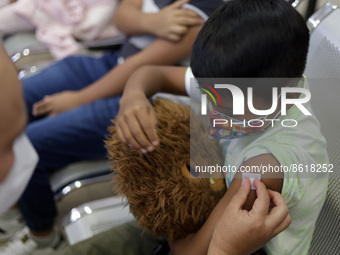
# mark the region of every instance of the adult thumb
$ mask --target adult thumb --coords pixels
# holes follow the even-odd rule
[[[242,178],[242,183],[233,197],[229,204],[231,207],[238,210],[238,209],[242,209],[242,208],[246,201],[251,190],[251,183],[249,179],[248,178],[244,178],[243,180]]]

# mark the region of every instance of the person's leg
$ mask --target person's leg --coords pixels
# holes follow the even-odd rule
[[[49,181],[49,172],[55,170],[74,162],[87,159],[105,159],[107,154],[103,140],[108,133],[106,128],[111,125],[111,121],[118,112],[120,96],[116,97],[99,100],[53,117],[45,118],[35,121],[29,124],[26,130],[27,135],[31,141],[39,156],[39,162],[34,173],[19,202],[19,205],[28,226],[34,233],[46,231],[52,228],[56,214],[56,210],[54,200]]]
[[[76,244],[68,248],[63,255],[77,255],[81,254],[92,255],[122,255],[120,254],[129,255],[151,255],[154,249],[158,243],[156,238],[147,231],[143,231],[142,227],[138,226],[137,222],[130,222],[113,228],[105,232],[99,234],[91,238]]]

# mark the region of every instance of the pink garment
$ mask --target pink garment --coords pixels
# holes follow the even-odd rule
[[[115,10],[119,0],[18,0],[15,4],[15,13],[27,19],[36,29],[36,36],[38,40],[44,43],[50,48],[51,52],[56,58],[60,59],[66,56],[74,54],[80,51],[81,45],[77,42],[75,38],[88,41],[103,38],[107,38],[119,35],[120,33],[111,22]]]

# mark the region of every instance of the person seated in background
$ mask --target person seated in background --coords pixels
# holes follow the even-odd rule
[[[282,88],[292,87],[309,90],[308,83],[303,75],[309,43],[309,33],[304,20],[297,11],[282,0],[239,0],[228,1],[215,11],[202,28],[193,46],[190,68],[178,67],[161,67],[145,66],[136,71],[130,78],[124,90],[117,119],[117,133],[123,142],[145,152],[154,150],[159,142],[155,131],[157,120],[148,98],[159,91],[194,96],[198,85],[194,83],[190,91],[190,78],[195,77],[200,85],[200,78],[253,78],[283,78]],[[307,254],[316,221],[325,200],[328,181],[328,173],[315,174],[305,171],[283,171],[282,166],[289,169],[297,165],[310,166],[328,163],[325,140],[321,133],[319,123],[315,117],[306,115],[296,105],[290,104],[286,109],[286,115],[281,114],[280,107],[264,119],[295,119],[299,124],[295,127],[284,127],[277,121],[259,132],[248,125],[244,125],[245,134],[241,137],[231,139],[231,129],[222,125],[217,127],[222,129],[221,143],[225,150],[225,166],[234,166],[239,172],[227,172],[228,191],[210,215],[203,227],[196,233],[170,244],[173,254],[207,254],[209,245],[216,223],[241,183],[242,169],[247,169],[254,174],[259,174],[266,187],[281,193],[289,208],[292,224],[284,231],[265,245],[267,254]],[[221,97],[223,105],[216,104],[211,100],[211,121],[217,118],[237,122],[242,122],[260,118],[245,105],[244,115],[233,114],[233,99],[230,93],[215,89]],[[270,109],[273,103],[272,92],[273,87],[278,87],[277,79],[254,87],[253,101],[255,109]],[[302,92],[288,93],[287,99],[296,99],[306,97]],[[256,196],[253,190],[244,207],[250,209]],[[269,166],[281,170],[274,172],[262,172],[261,166]],[[246,82],[237,85],[244,94],[250,84]],[[302,105],[311,113],[310,101]],[[212,132],[217,128],[211,126]],[[196,97],[200,99],[200,92]]]
[[[118,8],[114,17],[115,24],[124,32],[131,35],[120,51],[109,51],[99,58],[84,56],[66,58],[35,75],[23,80],[23,88],[29,116],[29,122],[26,132],[39,156],[40,160],[28,185],[18,203],[21,212],[28,227],[18,232],[11,242],[0,249],[0,254],[30,254],[35,250],[46,253],[53,248],[60,247],[60,233],[54,227],[54,223],[57,213],[56,207],[49,180],[50,173],[71,163],[82,160],[101,159],[106,159],[106,152],[103,141],[112,118],[116,117],[119,107],[120,95],[129,76],[138,68],[146,64],[161,65],[175,65],[190,55],[193,42],[204,22],[215,9],[222,4],[222,0],[202,0],[182,1],[124,0]]]
[[[58,0],[54,1],[34,0],[18,0],[16,1],[5,1],[0,9],[0,40],[5,36],[19,32],[28,31],[35,31],[37,40],[47,46],[55,59],[59,59],[82,52],[82,47],[78,41],[92,41],[98,39],[104,39],[119,36],[121,33],[115,26],[111,19],[118,4],[118,0],[71,0]]]

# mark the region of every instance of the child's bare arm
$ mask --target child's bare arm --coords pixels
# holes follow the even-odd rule
[[[190,54],[192,45],[201,27],[202,26],[196,26],[190,28],[186,35],[178,42],[174,43],[163,39],[157,39],[146,48],[140,52],[126,59],[122,64],[118,65],[100,79],[83,89],[78,91],[65,91],[48,97],[37,103],[34,107],[34,111],[35,115],[42,115],[46,114],[53,115],[72,109],[81,105],[89,103],[99,99],[117,95],[122,93],[125,85],[130,75],[141,66],[148,65],[172,65],[176,64],[181,60]]]
[[[188,255],[192,254],[194,255],[207,254],[208,248],[212,237],[213,231],[225,208],[229,203],[241,184],[242,179],[236,177],[241,177],[240,172],[233,180],[225,195],[214,209],[205,223],[199,231],[185,238],[170,244],[173,254],[177,255],[184,254]],[[279,163],[272,154],[264,154],[257,157],[255,157],[244,162],[243,166],[251,165],[252,166],[261,166],[261,164],[270,164],[274,167],[279,165]],[[269,188],[275,191],[281,192],[282,186],[282,173],[276,173],[275,176],[266,174],[262,176],[262,182]],[[256,198],[256,192],[252,191],[253,195],[250,195],[248,198],[246,207],[250,209]],[[268,175],[270,178],[269,180]]]
[[[85,103],[87,103],[98,99],[121,94],[128,79],[131,74],[140,67],[146,65],[172,65],[176,64],[181,60],[190,54],[192,45],[201,27],[197,25],[196,27],[192,27],[180,42],[174,43],[161,39],[157,39],[149,46],[147,48],[125,60],[123,64],[117,66],[107,74],[99,80],[91,85],[80,91],[81,97]]]
[[[157,123],[156,117],[148,98],[159,92],[165,92],[185,95],[186,93],[184,80],[185,76],[186,67],[156,66],[145,66],[138,69],[129,79],[125,87],[123,95],[120,102],[120,108],[117,117],[117,134],[122,142],[129,144],[143,152],[152,151],[154,146],[158,145],[158,140],[157,135],[154,130],[156,129]]]
[[[259,180],[255,179],[253,183],[256,188],[257,197],[250,211],[242,209],[251,189],[249,179],[245,178],[237,192],[234,196],[216,225],[212,239],[210,243],[208,255],[212,255],[251,254],[263,246],[270,240],[289,226],[291,222],[287,205],[281,195],[277,192],[267,189],[265,185]],[[272,209],[268,214],[268,208],[271,203]]]
[[[140,11],[142,7],[142,0],[124,0],[119,6],[114,16],[114,23],[120,30],[130,35],[147,34],[155,35],[157,37],[172,41],[179,41],[184,36],[191,26],[199,25],[203,23],[202,18],[196,13],[190,10],[185,10],[181,9],[182,5],[190,1],[187,0],[177,1],[170,5],[162,9],[157,13],[144,13]]]

